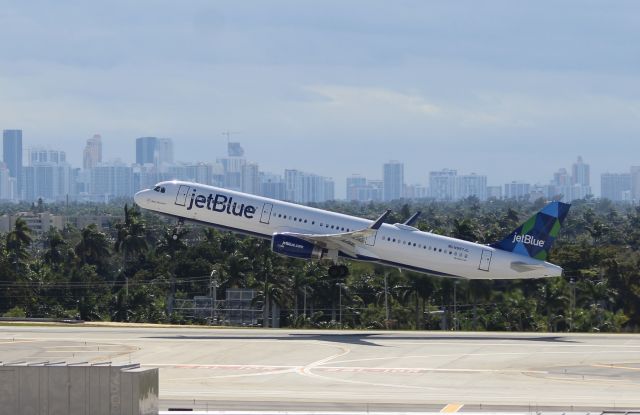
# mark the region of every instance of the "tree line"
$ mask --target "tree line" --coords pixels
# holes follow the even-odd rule
[[[178,228],[178,238],[173,237],[177,225],[120,200],[109,205],[32,205],[22,209],[70,214],[108,212],[121,218],[103,232],[95,224],[78,229],[68,225],[61,230],[52,228],[37,238],[20,218],[12,230],[0,238],[0,316],[75,318],[86,320],[143,322],[206,323],[199,319],[187,319],[172,308],[176,300],[210,295],[213,277],[220,299],[227,288],[251,288],[256,290],[255,307],[278,305],[283,327],[323,327],[532,331],[639,331],[640,322],[640,208],[596,199],[575,201],[548,261],[564,267],[565,277],[533,280],[458,280],[442,278],[361,262],[348,262],[348,276],[329,273],[329,264],[287,258],[272,253],[269,241],[196,226]],[[394,209],[388,223],[402,222],[417,210],[423,211],[416,228],[484,244],[498,241],[545,204],[541,201],[480,201],[473,197],[458,202],[398,201],[391,204],[370,203],[326,202],[317,207],[374,219],[387,208]],[[16,206],[6,206],[3,212],[19,210]]]

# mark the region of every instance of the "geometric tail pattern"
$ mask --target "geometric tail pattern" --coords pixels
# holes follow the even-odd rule
[[[531,217],[501,241],[491,245],[492,247],[546,261],[549,251],[557,237],[563,222],[570,208],[570,204],[555,201],[550,203],[537,213]]]

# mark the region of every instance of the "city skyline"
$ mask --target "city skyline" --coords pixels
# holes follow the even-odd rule
[[[447,168],[425,172],[428,180],[411,183],[404,179],[405,163],[397,160],[389,160],[382,165],[381,174],[371,177],[355,174],[344,177],[327,177],[308,170],[303,171],[285,166],[279,173],[259,168],[261,162],[244,158],[245,150],[240,142],[231,140],[227,132],[227,156],[216,156],[215,161],[201,162],[175,162],[173,139],[147,136],[136,138],[133,145],[136,163],[102,162],[102,136],[96,133],[85,141],[82,169],[70,164],[64,151],[30,147],[23,152],[23,130],[3,130],[3,148],[9,150],[0,167],[0,199],[33,201],[41,197],[47,200],[107,201],[114,197],[128,197],[138,190],[153,187],[157,182],[165,180],[187,180],[299,203],[312,203],[335,199],[357,200],[362,202],[428,198],[444,201],[454,201],[474,196],[479,199],[523,197],[553,199],[560,195],[568,202],[590,196],[600,197],[592,187],[591,166],[579,155],[570,167],[558,167],[546,182],[530,183],[514,180],[498,185],[486,175]],[[603,187],[603,196],[615,201],[640,201],[640,166],[629,166],[628,172],[602,173],[599,181]],[[336,183],[345,183],[345,193],[336,192]],[[23,165],[18,176],[9,166]],[[20,164],[17,159],[18,154],[24,154]]]
[[[472,2],[342,2],[304,3],[287,1],[261,2],[121,2],[110,5],[66,1],[53,5],[9,0],[0,15],[0,39],[8,39],[0,56],[0,126],[5,129],[22,128],[31,145],[65,150],[72,165],[81,165],[83,154],[77,150],[94,131],[102,133],[104,161],[119,158],[131,162],[122,151],[137,136],[173,137],[176,160],[208,161],[226,150],[225,130],[246,146],[248,159],[259,159],[263,170],[278,171],[283,167],[312,171],[323,176],[345,177],[355,172],[370,177],[378,176],[381,165],[392,159],[404,161],[406,182],[424,182],[424,171],[452,168],[488,176],[493,184],[510,181],[547,182],[546,172],[569,163],[579,154],[590,162],[594,177],[636,164],[640,146],[640,81],[637,77],[640,3],[634,2],[534,2],[514,4],[502,1]],[[599,182],[591,184],[598,194]]]

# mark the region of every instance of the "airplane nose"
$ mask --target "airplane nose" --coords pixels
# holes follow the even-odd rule
[[[144,194],[149,190],[145,189],[138,192],[134,195],[134,201],[138,206],[143,207],[142,203],[144,198]]]

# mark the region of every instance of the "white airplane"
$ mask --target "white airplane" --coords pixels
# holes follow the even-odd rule
[[[562,268],[545,260],[571,205],[558,202],[551,202],[501,241],[491,245],[484,245],[421,231],[412,226],[418,216],[419,211],[404,223],[388,224],[384,222],[390,211],[386,212],[375,221],[196,183],[179,181],[159,182],[153,189],[143,190],[135,194],[135,203],[145,209],[178,218],[179,227],[185,220],[215,227],[220,229],[254,236],[271,240],[272,251],[290,257],[309,259],[328,259],[333,261],[335,272],[339,258],[376,262],[395,267],[443,277],[470,279],[521,279],[562,276]],[[342,264],[339,273],[347,269]]]

